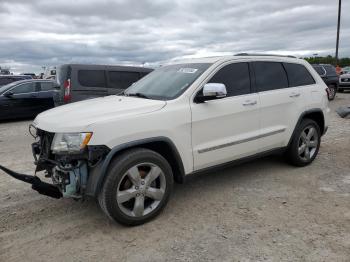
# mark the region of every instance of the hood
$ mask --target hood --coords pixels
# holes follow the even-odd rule
[[[347,73],[340,76],[342,78],[350,78],[350,73]]]
[[[114,95],[105,97],[88,100],[83,101],[61,106],[55,108],[44,112],[38,115],[34,122],[34,126],[40,129],[51,132],[78,132],[89,131],[89,126],[97,122],[112,120],[148,113],[159,110],[166,105],[166,101],[153,100],[133,97],[117,96]]]

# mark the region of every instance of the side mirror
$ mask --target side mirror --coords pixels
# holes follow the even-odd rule
[[[197,95],[195,102],[200,103],[202,103],[206,101],[224,98],[227,96],[227,92],[226,87],[224,84],[220,83],[208,83],[204,85],[203,90],[203,95]]]
[[[8,98],[12,98],[14,94],[13,92],[9,91],[10,92],[7,92],[3,95]]]

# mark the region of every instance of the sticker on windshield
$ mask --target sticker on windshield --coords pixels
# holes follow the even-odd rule
[[[199,69],[191,68],[180,68],[178,71],[178,72],[183,73],[193,74],[197,72],[198,70]]]

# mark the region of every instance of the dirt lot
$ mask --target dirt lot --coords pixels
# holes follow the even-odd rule
[[[331,126],[323,141],[318,158],[311,166],[304,168],[295,168],[284,163],[280,157],[270,157],[207,175],[194,177],[184,185],[176,185],[172,199],[163,213],[155,220],[143,226],[128,228],[109,221],[100,211],[94,201],[81,203],[70,200],[55,200],[42,196],[31,190],[28,185],[10,178],[0,171],[0,261],[350,261],[350,119],[342,119],[333,112],[339,105],[350,105],[350,94],[341,94],[331,103],[332,111]],[[33,173],[33,167],[30,146],[32,139],[27,131],[29,121],[0,124],[0,158],[1,164],[25,173]]]

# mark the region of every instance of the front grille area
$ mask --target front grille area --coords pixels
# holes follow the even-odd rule
[[[37,132],[38,138],[39,136],[40,153],[40,157],[44,158],[45,159],[50,159],[53,157],[51,153],[51,145],[53,141],[54,135],[54,133],[52,133],[38,129]]]

